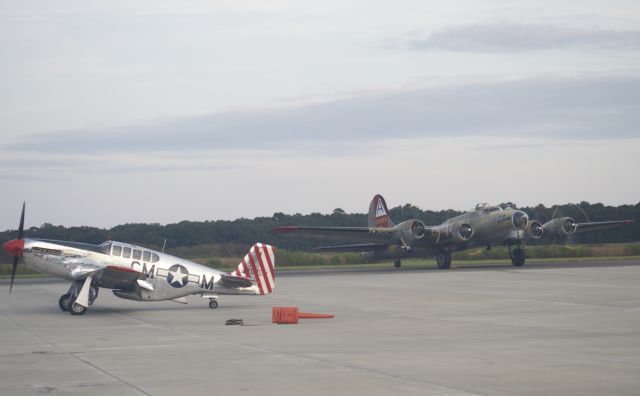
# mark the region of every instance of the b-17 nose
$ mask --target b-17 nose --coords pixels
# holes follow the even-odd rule
[[[528,215],[525,213],[521,211],[515,211],[513,215],[513,223],[516,228],[522,228],[526,226],[528,222]]]
[[[3,245],[3,247],[10,255],[15,256],[22,256],[23,251],[24,247],[24,240],[20,239],[16,239],[5,242]]]

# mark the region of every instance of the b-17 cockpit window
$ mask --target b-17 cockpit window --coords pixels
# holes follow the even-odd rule
[[[118,245],[114,245],[112,251],[112,256],[121,256],[122,252],[122,247]]]
[[[159,257],[156,253],[152,254],[152,258],[151,262],[154,263],[159,261]]]
[[[133,254],[132,258],[136,260],[141,260],[142,256],[142,251],[137,249],[135,249],[134,251],[133,249]]]
[[[146,262],[150,262],[151,254],[149,251],[144,251],[143,254],[143,261]]]
[[[130,258],[131,256],[131,248],[127,247],[124,247],[123,250],[123,258]]]
[[[490,207],[485,207],[482,211],[483,214],[487,214],[493,212],[502,210],[500,207],[496,206],[492,206]]]

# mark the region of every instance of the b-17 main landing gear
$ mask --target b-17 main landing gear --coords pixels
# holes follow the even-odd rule
[[[524,265],[526,257],[525,256],[525,252],[523,248],[519,245],[518,244],[515,248],[509,247],[509,252],[511,260],[513,265],[519,267]]]
[[[451,265],[451,255],[449,251],[442,249],[444,250],[437,251],[435,254],[436,262],[439,269],[449,269]]]

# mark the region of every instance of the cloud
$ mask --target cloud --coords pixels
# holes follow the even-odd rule
[[[445,51],[490,53],[535,51],[542,50],[561,50],[571,48],[602,49],[609,50],[640,50],[640,30],[624,30],[584,29],[542,24],[522,24],[506,23],[483,24],[456,26],[434,31],[428,37],[409,40],[406,45],[412,49],[426,51],[434,51],[441,50]]]
[[[417,89],[384,92],[295,107],[265,110],[220,113],[164,120],[138,125],[71,131],[32,136],[22,142],[0,146],[0,150],[60,154],[89,154],[110,153],[148,157],[153,153],[168,152],[180,156],[189,156],[189,152],[216,152],[234,150],[251,150],[305,152],[340,150],[347,153],[367,144],[392,139],[409,139],[429,137],[502,136],[543,136],[553,138],[575,138],[590,139],[638,137],[640,120],[640,76],[600,76],[575,78],[537,78],[452,84]]]

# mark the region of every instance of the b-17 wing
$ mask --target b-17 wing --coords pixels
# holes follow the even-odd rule
[[[576,228],[575,232],[579,232],[601,230],[608,229],[617,227],[622,225],[635,223],[633,220],[621,220],[617,221],[609,221],[597,222],[577,223],[575,224]]]
[[[388,248],[389,244],[384,244],[367,243],[363,244],[353,244],[343,245],[325,246],[313,248],[312,251],[317,252],[361,252],[381,250]]]
[[[317,236],[324,236],[338,238],[344,238],[365,241],[389,241],[393,236],[395,231],[394,228],[381,228],[359,227],[324,227],[302,226],[284,226],[274,228],[272,231],[276,233],[281,233],[285,234],[292,233]]]
[[[529,222],[526,227],[527,235],[535,240],[543,237],[564,236],[568,236],[578,232],[584,232],[609,229],[634,223],[634,220],[621,220],[596,222],[576,223],[572,217],[563,217],[559,218],[553,219],[542,225],[534,220]]]
[[[303,226],[287,226],[274,228],[272,231],[276,233],[292,233],[348,239],[363,242],[363,244],[329,246],[313,249],[317,251],[364,251],[380,250],[392,246],[400,247],[410,250],[417,246],[429,248],[446,245],[453,243],[464,243],[472,237],[473,231],[469,225],[463,222],[444,223],[438,226],[426,226],[420,220],[411,219],[390,227],[325,227]]]

